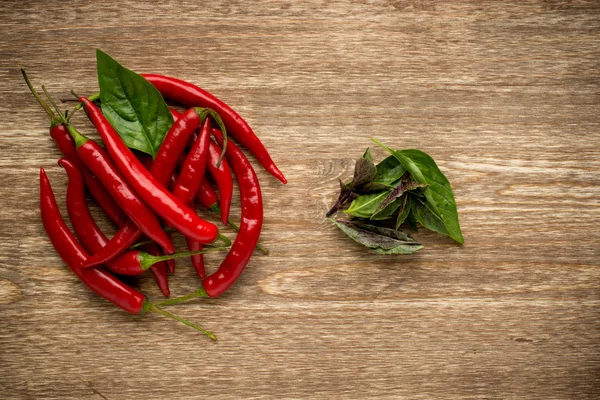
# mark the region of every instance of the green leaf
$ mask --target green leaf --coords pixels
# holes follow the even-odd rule
[[[349,221],[330,219],[334,224],[348,236],[355,241],[369,248],[376,253],[381,254],[410,254],[424,247],[412,238],[403,232],[361,223],[356,223]]]
[[[379,183],[390,185],[399,180],[404,174],[406,170],[402,164],[393,156],[389,156],[376,165],[376,173],[373,181]]]
[[[418,232],[418,228],[416,219],[413,212],[411,212],[406,217],[405,222],[412,231],[417,232]],[[411,211],[414,207],[414,205],[411,205]]]
[[[424,203],[421,199],[416,199],[413,203],[413,214],[415,218],[421,225],[430,230],[444,235],[448,235],[448,232],[443,222],[439,216],[431,209],[428,203]]]
[[[362,194],[374,192],[379,191],[390,190],[394,188],[394,186],[392,185],[376,182],[372,181],[362,186],[361,186],[360,190]]]
[[[359,187],[370,182],[373,178],[375,176],[376,170],[375,166],[373,162],[367,158],[361,158],[356,161],[353,180],[350,185],[352,189]]]
[[[358,217],[365,218],[370,218],[377,209],[381,203],[387,196],[389,193],[389,191],[385,191],[383,192],[378,192],[361,195],[354,199],[347,210],[345,210],[345,213]]]
[[[96,54],[98,79],[102,111],[111,124],[119,134],[127,146],[149,154],[154,158],[167,132],[173,123],[173,118],[166,103],[158,90],[144,78],[140,75],[122,66],[116,61],[98,48]]]
[[[425,187],[428,185],[418,182],[414,182],[409,179],[407,175],[402,177],[394,189],[390,191],[387,197],[383,200],[374,214],[378,214],[389,205],[393,202],[400,198],[404,193],[408,191],[412,191],[421,188]]]
[[[402,206],[403,202],[403,198],[398,198],[391,202],[387,206],[380,210],[381,206],[371,215],[370,220],[378,221],[388,219],[392,217],[398,209]]]
[[[412,203],[411,197],[407,193],[404,198],[404,201],[397,216],[395,228],[398,229],[405,221],[407,217],[411,211]]]
[[[372,163],[373,161],[372,157],[369,146],[365,151],[362,157],[364,159],[366,159]]]
[[[423,192],[425,198],[430,207],[431,211],[439,217],[446,229],[449,236],[456,241],[460,243],[464,243],[464,239],[461,232],[455,200],[451,187],[447,179],[437,166],[434,160],[427,154],[419,150],[413,150],[415,149],[395,151],[373,139],[373,141],[390,152],[406,169],[410,174],[413,180],[429,185]]]

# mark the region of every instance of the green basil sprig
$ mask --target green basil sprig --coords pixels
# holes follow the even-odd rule
[[[167,132],[174,122],[168,106],[159,91],[142,76],[124,67],[107,54],[98,49],[96,50],[98,82],[100,89],[101,108],[104,115],[119,134],[127,146],[149,154],[154,158]]]

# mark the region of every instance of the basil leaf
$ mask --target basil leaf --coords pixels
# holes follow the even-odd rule
[[[326,213],[326,217],[330,217],[332,215],[337,212],[337,210],[344,207],[349,203],[355,199],[358,195],[351,190],[348,185],[344,184],[341,180],[338,179],[340,187],[340,192],[339,196],[337,200],[328,212]]]
[[[445,235],[449,235],[444,223],[441,219],[431,208],[429,204],[424,202],[420,199],[416,199],[413,204],[413,214],[416,220],[424,227],[432,231]]]
[[[371,181],[361,187],[361,193],[367,193],[386,190],[390,190],[394,188],[394,186],[387,184],[382,183],[373,181]]]
[[[365,152],[362,157],[364,159],[366,159],[372,163],[373,161],[372,157],[369,146],[365,151]]]
[[[362,158],[357,160],[355,167],[353,180],[350,185],[352,189],[357,188],[370,182],[373,178],[375,176],[376,170],[375,166],[373,162],[367,158]]]
[[[348,221],[332,219],[332,222],[349,237],[359,243],[369,248],[376,253],[381,254],[410,254],[424,247],[412,238],[404,233],[385,228],[378,227],[371,225],[355,223]]]
[[[389,191],[384,192],[378,192],[361,195],[354,199],[349,207],[345,212],[350,215],[363,218],[370,218],[377,209],[381,203],[388,195]]]
[[[392,217],[395,212],[403,205],[404,199],[402,198],[398,198],[379,211],[377,210],[373,213],[370,219],[375,221],[380,220],[384,220]]]
[[[403,241],[417,243],[411,236],[406,233],[402,231],[385,227],[369,224],[363,222],[355,221],[350,222],[358,228],[365,230],[398,240]]]
[[[122,66],[116,61],[98,48],[96,52],[98,81],[100,89],[102,112],[121,137],[126,145],[155,157],[165,135],[173,123],[173,118],[166,103],[158,90],[144,78],[140,75]]]
[[[374,182],[390,185],[399,180],[404,174],[406,170],[402,164],[393,156],[389,156],[376,165],[376,173],[373,179]]]
[[[380,212],[397,199],[401,197],[405,192],[414,190],[420,188],[426,187],[427,185],[422,183],[416,182],[411,181],[410,179],[405,179],[408,177],[403,177],[396,186],[382,202],[374,213],[375,214]]]
[[[408,214],[405,220],[405,222],[412,231],[417,232],[418,232],[418,228],[416,218],[415,219],[413,208],[414,210],[414,205],[411,205],[411,210],[412,212]]]
[[[395,228],[398,229],[405,221],[407,217],[411,211],[412,203],[411,197],[407,193],[404,198],[404,200],[403,204],[400,208],[396,222]]]
[[[456,241],[460,243],[464,243],[464,239],[461,232],[455,200],[451,187],[447,179],[437,166],[434,160],[427,154],[419,150],[413,150],[415,149],[395,151],[375,140],[373,141],[391,153],[406,169],[410,174],[413,180],[429,185],[423,192],[425,198],[430,207],[431,211],[439,217],[446,229],[449,236]]]

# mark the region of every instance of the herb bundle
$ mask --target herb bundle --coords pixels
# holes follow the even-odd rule
[[[374,164],[369,147],[356,163],[353,178],[349,183],[340,182],[340,193],[338,199],[326,215],[346,235],[378,254],[410,254],[424,247],[414,239],[399,228],[404,225],[416,233],[418,224],[429,230],[448,236],[462,244],[464,240],[460,228],[456,205],[450,183],[430,156],[418,149],[394,150],[373,139],[376,144],[392,154],[377,164]]]

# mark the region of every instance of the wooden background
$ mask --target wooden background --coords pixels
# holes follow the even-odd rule
[[[395,0],[219,2],[44,2],[4,0],[0,10],[0,399],[345,399],[452,398],[572,399],[600,397],[600,232],[600,3],[595,1],[433,2]],[[217,300],[193,302],[175,310],[215,332],[221,340],[215,344],[190,329],[156,315],[130,316],[90,293],[68,270],[46,239],[38,212],[38,169],[46,168],[64,211],[65,173],[56,164],[59,154],[47,133],[48,119],[24,86],[18,68],[26,67],[36,85],[46,84],[55,96],[68,99],[70,88],[86,94],[97,90],[94,51],[98,46],[135,71],[171,74],[199,84],[229,103],[251,124],[291,182],[285,187],[259,169],[265,200],[264,245],[271,249],[271,256],[255,256],[235,287]],[[409,257],[380,257],[369,254],[330,225],[323,216],[336,194],[338,177],[347,178],[372,136],[395,148],[420,148],[433,156],[453,184],[466,244],[461,247],[442,237],[425,233],[416,235],[427,247]],[[191,292],[199,283],[186,259],[170,282],[173,293]],[[160,297],[151,277],[143,277],[138,284],[153,300]],[[108,233],[115,231],[99,213],[95,214]],[[77,121],[86,133],[92,133],[82,114]],[[215,268],[219,258],[211,256],[208,263]]]

